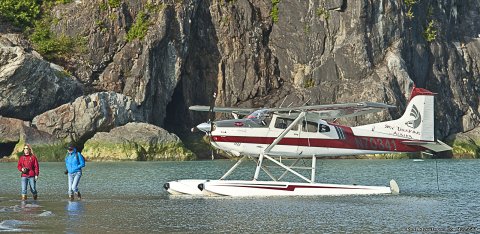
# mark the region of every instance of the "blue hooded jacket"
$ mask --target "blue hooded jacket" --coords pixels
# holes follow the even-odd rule
[[[77,151],[75,147],[72,152],[73,153],[67,153],[66,157],[65,158],[66,167],[68,171],[68,173],[71,173],[80,172],[81,170],[85,165],[85,161],[83,156],[78,152]]]

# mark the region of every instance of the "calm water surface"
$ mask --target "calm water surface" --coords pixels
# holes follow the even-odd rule
[[[317,181],[321,182],[372,185],[387,185],[390,179],[395,179],[400,187],[401,195],[318,197],[238,198],[204,198],[167,195],[162,186],[165,182],[178,179],[200,178],[217,179],[235,162],[226,160],[183,162],[87,162],[80,187],[84,200],[69,202],[66,194],[67,178],[63,173],[64,163],[40,163],[41,171],[38,183],[39,201],[33,202],[30,193],[28,202],[20,202],[20,177],[15,163],[0,163],[0,231],[81,233],[178,232],[259,232],[280,233],[291,232],[322,233],[345,232],[355,233],[376,232],[384,233],[397,232],[463,232],[467,233],[480,232],[480,160],[438,160],[438,189],[435,159],[416,162],[409,160],[317,160]],[[254,163],[244,164],[231,179],[252,178],[254,171]]]

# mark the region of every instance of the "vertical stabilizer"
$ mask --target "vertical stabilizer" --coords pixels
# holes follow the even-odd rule
[[[357,129],[370,130],[376,132],[393,136],[397,138],[420,141],[435,141],[434,130],[434,93],[431,92],[425,89],[415,87],[412,91],[407,107],[402,117],[396,120],[361,126],[355,127]]]
[[[407,137],[411,137],[416,140],[431,141],[435,141],[434,130],[434,93],[422,88],[414,88],[411,95],[406,109],[403,115],[399,120],[391,121],[398,130],[406,130],[402,132],[404,132]]]

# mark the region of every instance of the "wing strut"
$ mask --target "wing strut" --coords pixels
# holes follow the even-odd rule
[[[299,173],[279,162],[273,158],[267,155],[262,155],[266,158],[273,162],[281,167],[297,176],[310,183],[314,182],[310,180]],[[258,170],[258,165],[257,168]]]
[[[272,158],[266,155],[270,152],[273,147],[278,144],[291,129],[296,125],[297,125],[300,120],[305,116],[306,112],[301,112],[293,122],[264,150],[260,155],[257,164],[253,180],[257,180],[263,162],[263,158],[266,157],[271,160],[277,164],[281,165],[280,166],[284,165],[278,162]],[[290,168],[284,168],[295,174]]]

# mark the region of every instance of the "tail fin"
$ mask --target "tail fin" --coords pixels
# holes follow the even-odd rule
[[[436,139],[434,131],[434,96],[435,94],[425,89],[414,87],[411,94],[407,107],[403,115],[399,119],[385,122],[355,127],[351,129],[369,130],[363,133],[367,135],[380,133],[386,136],[392,136],[397,139],[404,139],[403,144],[421,146],[437,152],[452,150],[452,148],[444,143]]]
[[[355,127],[355,128],[369,130],[403,139],[414,141],[435,141],[434,128],[434,93],[431,92],[425,89],[414,87],[411,94],[407,107],[402,117],[395,120]]]
[[[415,87],[412,91],[407,107],[402,117],[398,119],[393,121],[389,121],[398,132],[401,137],[402,133],[407,137],[411,139],[417,140],[428,141],[435,141],[434,128],[434,96],[435,94],[425,89]]]

